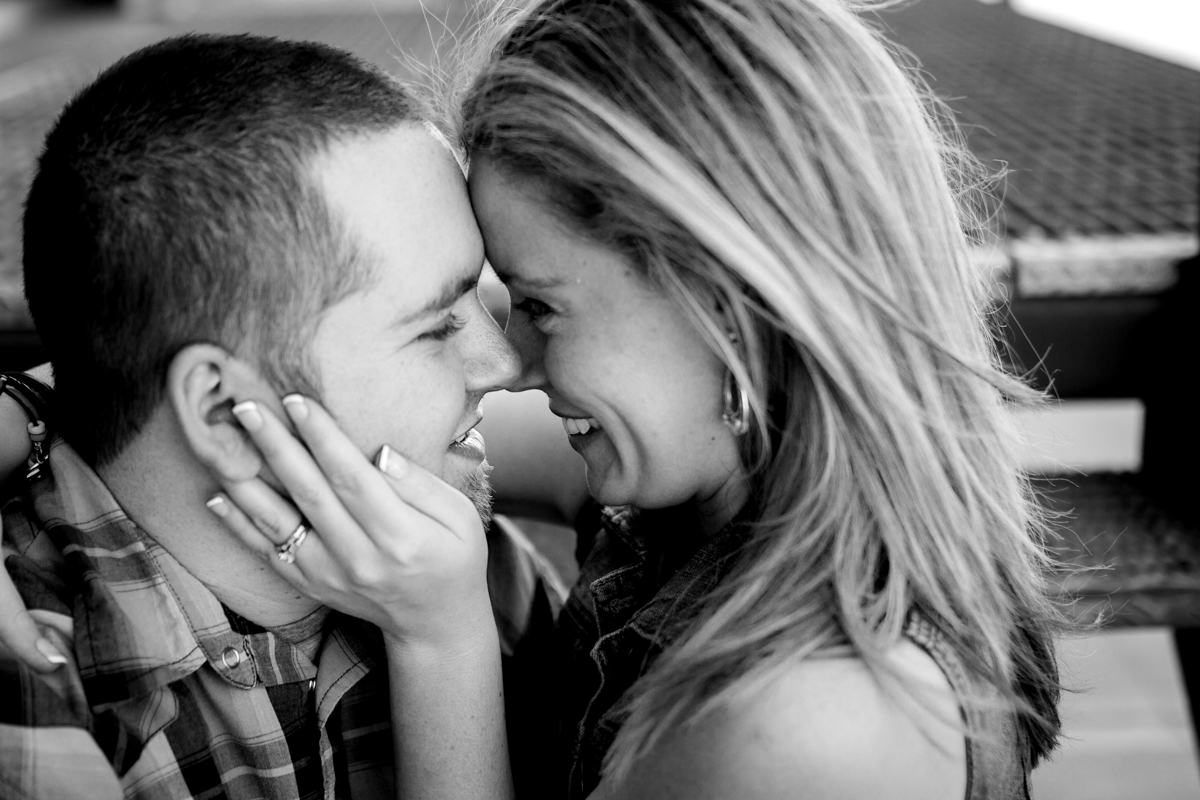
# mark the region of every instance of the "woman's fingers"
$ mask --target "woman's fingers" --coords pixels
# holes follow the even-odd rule
[[[439,523],[456,535],[461,537],[470,532],[482,533],[482,523],[472,502],[461,492],[428,471],[413,463],[385,444],[376,457],[375,467],[387,477],[389,486],[401,500]]]
[[[218,494],[207,501],[206,505],[247,547],[265,558],[275,557],[276,549],[286,538],[287,534],[281,534],[287,524],[282,515],[276,515],[272,512],[244,512],[241,505],[246,502],[246,492],[240,490],[241,484],[232,484],[226,488],[227,495]],[[294,512],[295,519],[300,519],[299,512]],[[231,495],[240,495],[240,501]]]
[[[389,491],[404,501],[401,505],[409,507],[429,517],[458,534],[478,521],[473,504],[460,492],[429,472],[386,445],[380,450],[373,469],[365,462],[355,446],[341,431],[335,422],[319,403],[299,395],[290,395],[284,398],[285,407],[295,428],[343,501],[352,509],[381,502],[375,494],[379,485],[378,472],[387,475]],[[392,512],[391,504],[383,504],[388,510]],[[378,520],[363,520],[364,525]]]
[[[0,569],[0,643],[7,647],[26,665],[38,672],[52,672],[67,662],[67,658],[45,637],[40,632],[36,622],[32,618],[6,570]]]
[[[325,537],[331,550],[340,553],[362,551],[362,545],[353,541],[356,535],[377,536],[380,530],[394,532],[398,524],[411,523],[416,512],[400,503],[383,478],[332,421],[325,437],[332,445],[333,455],[325,457],[329,464],[315,462],[305,445],[296,439],[281,420],[260,404],[248,401],[234,406],[234,413],[296,505]],[[263,531],[280,542],[291,533],[291,529],[281,530],[273,504],[259,492],[245,499],[234,495],[234,500],[251,516]],[[292,407],[298,395],[285,397],[285,407]],[[224,487],[232,494],[240,490],[230,483]]]
[[[306,448],[289,432],[284,424],[269,410],[254,401],[246,401],[233,406],[233,413],[267,462],[275,476],[282,482],[292,500],[312,519],[327,530],[334,530],[348,522],[340,503]],[[264,507],[244,508],[250,514],[271,509]],[[270,527],[276,520],[267,517],[261,521]]]
[[[236,416],[282,486],[278,491],[261,478],[223,482],[224,494],[212,499],[208,505],[248,547],[270,560],[277,572],[311,598],[372,622],[396,635],[424,641],[440,641],[453,636],[460,621],[486,605],[486,550],[481,523],[470,500],[431,474],[386,448],[377,466],[371,464],[319,404],[292,394],[283,401],[303,441],[297,440],[282,420],[257,403],[245,402],[233,407]],[[303,542],[288,548],[289,539],[299,530],[307,531]],[[304,517],[311,521],[312,529],[297,529]],[[294,563],[278,557],[294,555]]]
[[[205,504],[248,547],[269,561],[275,569],[300,589],[311,595],[314,584],[310,575],[315,569],[324,567],[330,556],[326,546],[312,529],[308,529],[303,541],[294,551],[294,560],[287,561],[279,557],[279,547],[303,521],[300,513],[290,506],[263,510],[269,496],[277,497],[271,489],[260,482],[258,489],[250,486],[251,481],[233,486],[228,495],[216,495]],[[247,508],[258,509],[248,513]]]
[[[297,440],[284,422],[266,408],[252,402],[235,405],[234,412],[283,488],[277,492],[261,478],[223,482],[224,494],[210,501],[210,507],[247,546],[270,560],[277,572],[310,597],[346,613],[365,619],[398,636],[430,642],[456,637],[460,622],[487,605],[486,570],[487,551],[481,524],[471,501],[436,477],[388,448],[383,450],[377,465],[372,465],[318,404],[293,394],[283,402],[302,440]],[[302,542],[289,551],[287,543],[304,517],[313,525]],[[295,555],[294,564],[279,559],[280,553]]]

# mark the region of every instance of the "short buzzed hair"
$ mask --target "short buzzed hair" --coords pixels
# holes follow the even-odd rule
[[[346,237],[309,173],[313,160],[336,141],[387,130],[426,118],[419,103],[393,78],[343,52],[320,44],[249,36],[189,35],[168,39],[134,53],[110,67],[68,104],[47,137],[24,209],[24,265],[26,298],[56,375],[56,420],[63,435],[91,465],[105,464],[123,450],[162,400],[168,364],[183,347],[200,341],[219,345],[256,363],[276,390],[321,394],[306,355],[322,311],[372,281],[371,263]]]

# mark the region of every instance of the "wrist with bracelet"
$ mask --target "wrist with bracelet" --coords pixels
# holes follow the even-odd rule
[[[42,409],[48,408],[48,387],[25,373],[0,373],[0,395],[6,394],[13,398],[25,413],[29,420],[26,426],[31,445],[25,478],[30,481],[35,481],[44,476],[44,466],[48,456],[50,433],[45,414]]]

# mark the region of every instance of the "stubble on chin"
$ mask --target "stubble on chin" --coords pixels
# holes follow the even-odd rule
[[[483,524],[485,530],[489,527],[492,519],[492,509],[493,495],[488,476],[492,470],[492,466],[485,460],[475,468],[466,473],[459,488],[472,502]]]

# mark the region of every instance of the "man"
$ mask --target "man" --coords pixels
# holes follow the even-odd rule
[[[454,446],[478,420],[479,399],[516,376],[517,357],[475,295],[484,254],[458,165],[411,96],[385,75],[325,46],[247,37],[185,36],[153,45],[117,63],[70,103],[49,134],[26,205],[24,267],[29,306],[51,359],[57,384],[48,422],[61,434],[22,495],[5,508],[6,565],[66,666],[37,674],[10,656],[0,659],[0,795],[7,797],[393,797],[387,682],[376,631],[301,596],[228,532],[204,506],[221,484],[262,473],[262,461],[229,411],[238,401],[255,400],[283,415],[277,396],[295,390],[321,400],[365,455],[388,443],[488,508],[486,465]],[[528,552],[493,538],[507,572],[488,581],[508,600],[544,599]],[[529,623],[528,608],[497,608],[508,653]]]

